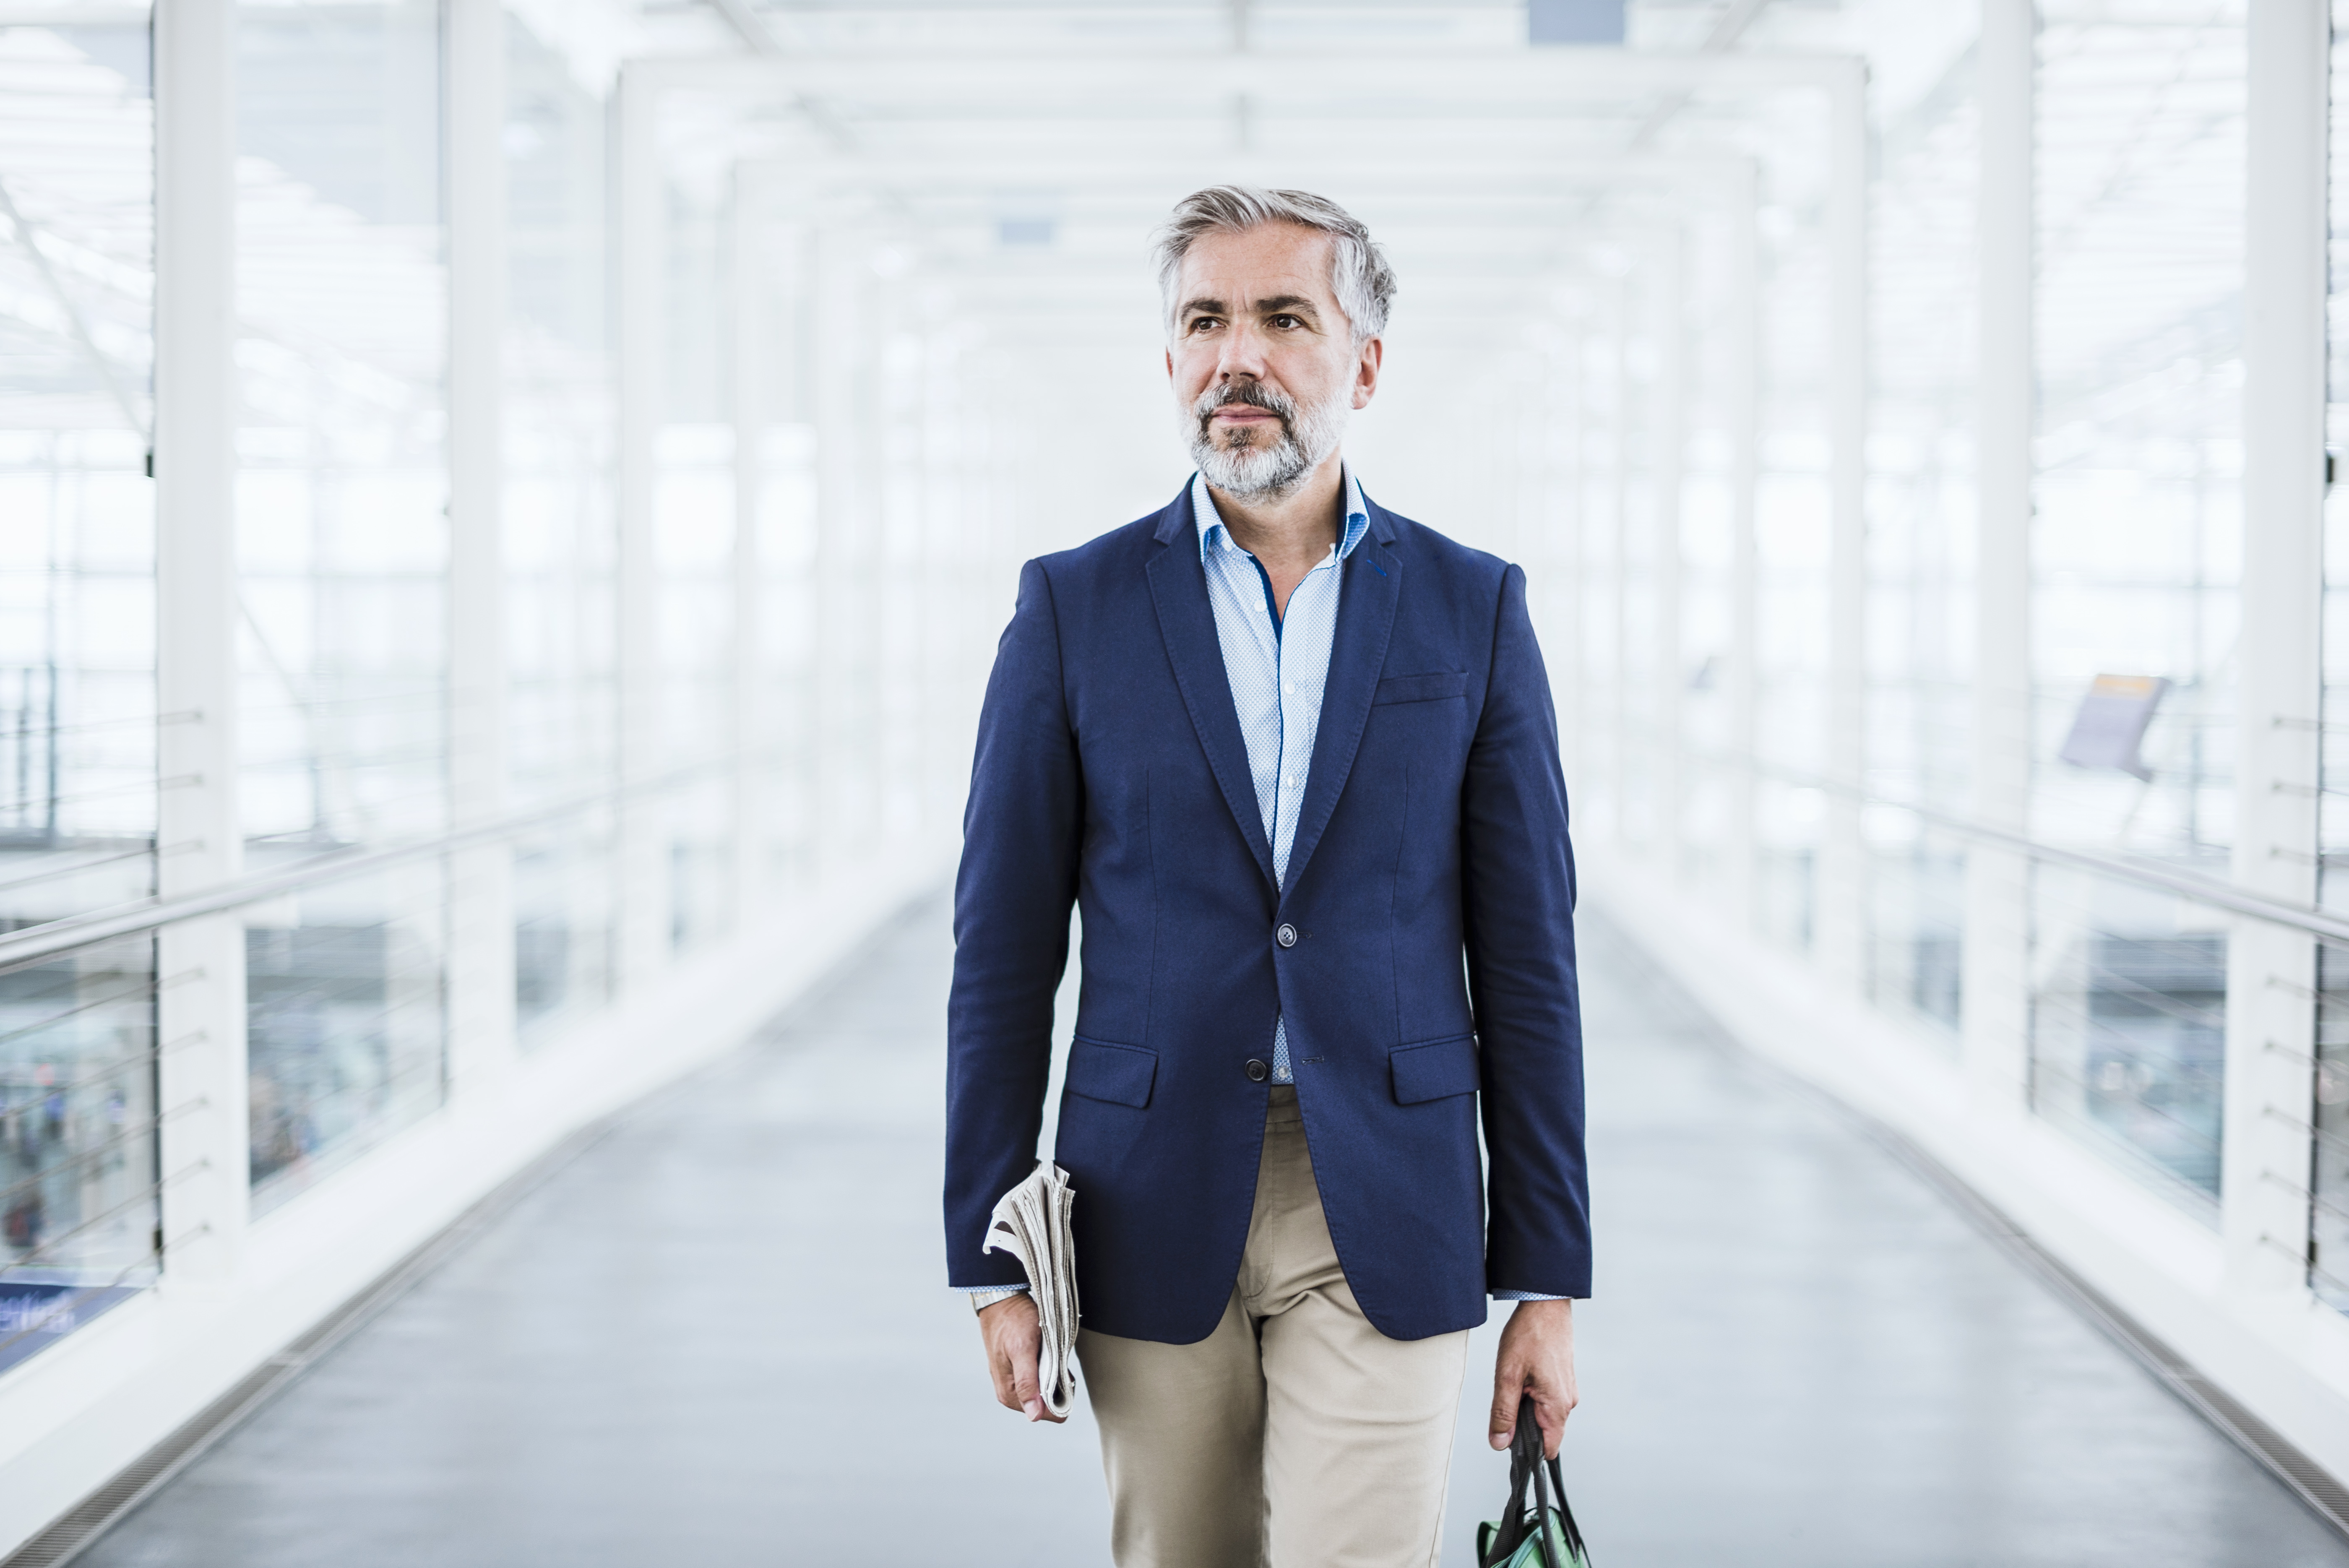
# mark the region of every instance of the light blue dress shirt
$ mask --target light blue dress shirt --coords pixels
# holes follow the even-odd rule
[[[1350,468],[1341,471],[1345,517],[1340,540],[1292,590],[1284,614],[1275,614],[1270,577],[1255,556],[1232,541],[1203,475],[1195,477],[1192,493],[1202,561],[1226,674],[1247,756],[1278,884],[1283,885],[1322,710],[1340,594],[1341,564],[1354,550],[1369,526],[1366,504]],[[1293,1083],[1284,1019],[1274,1020],[1272,1081]]]

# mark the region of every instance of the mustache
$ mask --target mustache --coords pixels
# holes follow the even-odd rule
[[[1243,405],[1262,409],[1278,418],[1286,430],[1292,425],[1297,410],[1296,400],[1277,389],[1250,379],[1209,389],[1195,401],[1193,410],[1202,431],[1218,410],[1234,405]]]

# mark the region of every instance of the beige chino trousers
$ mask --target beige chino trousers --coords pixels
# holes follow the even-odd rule
[[[1346,1282],[1323,1216],[1294,1087],[1274,1086],[1250,1228],[1236,1287],[1218,1324],[1205,1341],[1179,1346],[1081,1331],[1081,1372],[1100,1429],[1112,1505],[1113,1562],[1122,1568],[1428,1568],[1437,1561],[1448,1470],[1470,1337],[1466,1330],[1412,1342],[1385,1338],[1365,1319]]]

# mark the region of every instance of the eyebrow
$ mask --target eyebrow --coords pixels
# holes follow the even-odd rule
[[[1286,312],[1318,318],[1318,311],[1314,302],[1307,296],[1283,295],[1257,301],[1253,309],[1259,315]],[[1233,314],[1225,301],[1201,296],[1185,302],[1178,314],[1181,318],[1199,315],[1226,316]]]

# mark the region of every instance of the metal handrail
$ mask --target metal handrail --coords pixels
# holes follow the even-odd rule
[[[1750,757],[1740,757],[1710,748],[1682,747],[1682,755],[1723,766],[1745,769],[1777,781],[1839,794],[1859,805],[1901,810],[1948,832],[2002,848],[2038,862],[2062,865],[2127,881],[2302,933],[2331,946],[2349,950],[2349,919],[2318,909],[2261,896],[2207,877],[2110,856],[2045,844],[2020,834],[1906,801],[1871,794],[1862,787]],[[1625,726],[1651,743],[1656,738],[1649,726]]]
[[[2349,919],[2313,908],[2271,898],[2189,873],[2047,844],[2002,829],[1899,801],[1863,794],[1864,803],[1904,810],[1947,831],[2002,847],[2042,863],[2063,865],[2168,892],[2198,902],[2300,932],[2333,946],[2349,950]]]
[[[204,915],[224,912],[355,875],[504,838],[595,805],[667,790],[683,782],[734,766],[740,758],[732,753],[634,783],[589,792],[424,840],[379,849],[328,852],[281,871],[228,881],[215,888],[166,898],[150,898],[0,936],[0,972],[81,948]],[[2087,851],[2050,845],[2013,832],[1755,758],[1691,747],[1683,755],[1845,796],[1858,804],[1904,811],[1940,828],[2043,863],[2061,865],[2127,881],[2302,933],[2333,947],[2349,950],[2349,919],[2247,891],[2199,876]]]
[[[601,805],[667,791],[683,783],[734,767],[741,754],[729,753],[647,779],[586,792],[426,839],[369,850],[357,848],[326,852],[278,871],[238,877],[196,892],[143,899],[0,935],[0,973],[105,941],[150,931],[183,920],[228,911],[389,867],[516,836],[531,828]]]

